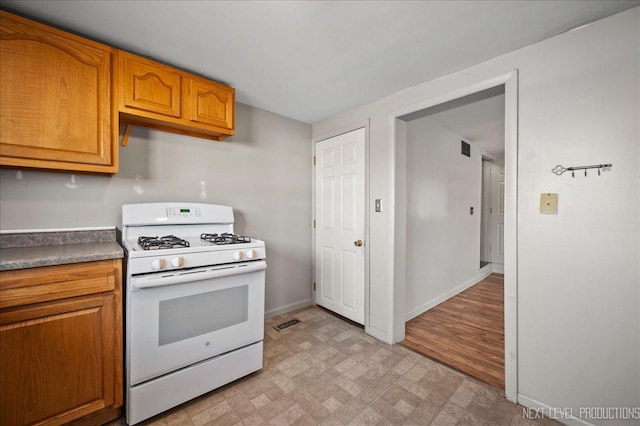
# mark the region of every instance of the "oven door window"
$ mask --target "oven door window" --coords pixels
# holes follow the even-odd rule
[[[143,289],[130,292],[126,315],[128,355],[127,360],[130,383],[134,385],[262,340],[264,335],[264,270],[235,275],[206,279],[197,279],[184,283]]]
[[[158,345],[162,346],[198,336],[207,334],[248,321],[248,304],[249,290],[247,285],[238,287],[214,291],[162,301],[159,304],[159,326]]]

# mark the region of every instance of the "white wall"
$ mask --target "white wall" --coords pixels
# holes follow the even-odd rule
[[[392,143],[391,118],[395,112],[519,68],[517,260],[518,264],[518,390],[520,400],[531,405],[536,401],[554,407],[570,407],[579,415],[579,407],[604,406],[637,406],[640,399],[640,178],[640,8],[635,8],[592,24],[415,87],[314,125],[314,136],[370,119],[370,201],[379,198],[385,203],[393,203],[396,160]],[[397,313],[398,296],[404,290],[394,288],[395,217],[392,209],[370,215],[370,333],[391,342],[399,334],[397,325],[403,318]],[[556,176],[550,170],[557,164],[569,166],[612,162],[613,171],[586,177]],[[537,212],[541,192],[559,192],[559,215],[545,217]],[[613,421],[591,420],[597,424],[625,424]]]
[[[408,319],[412,318],[461,291],[479,280],[481,171],[481,154],[471,142],[471,158],[461,155],[461,137],[434,122],[428,116],[407,122],[406,151],[406,280],[405,307]],[[474,215],[470,215],[470,207],[474,207]]]
[[[311,242],[310,235],[311,207],[310,150],[311,126],[259,109],[237,103],[236,116],[236,135],[222,142],[218,142],[135,127],[132,131],[128,146],[120,148],[121,161],[120,172],[113,176],[78,175],[79,188],[72,190],[64,185],[70,180],[70,174],[23,170],[23,182],[15,181],[16,171],[7,169],[0,170],[0,229],[62,228],[121,225],[121,205],[129,203],[169,201],[187,201],[230,205],[235,209],[235,231],[265,240],[267,249],[266,298],[267,313],[311,303]],[[201,180],[206,181],[206,198],[201,197]],[[135,193],[136,184],[145,191],[141,194]]]

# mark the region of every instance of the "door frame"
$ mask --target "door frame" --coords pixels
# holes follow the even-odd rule
[[[369,218],[370,186],[369,132],[370,120],[368,119],[356,122],[333,131],[322,134],[313,138],[311,142],[311,178],[312,182],[311,207],[311,234],[312,254],[311,299],[314,304],[316,303],[316,293],[313,287],[316,277],[316,230],[313,224],[316,219],[316,167],[314,163],[315,149],[318,142],[328,139],[363,128],[365,129],[364,152],[365,183],[364,194],[364,271],[364,322],[365,332],[369,333],[370,321],[369,316],[370,284],[370,267],[369,263],[370,243],[370,222]]]
[[[516,403],[518,393],[517,320],[518,256],[517,251],[518,161],[518,69],[513,69],[508,72],[434,97],[428,98],[409,106],[393,111],[389,116],[389,138],[391,142],[389,164],[391,172],[391,202],[394,208],[390,213],[390,223],[394,224],[388,253],[393,262],[389,272],[388,307],[388,319],[391,324],[391,341],[395,343],[404,340],[405,335],[406,247],[406,195],[405,191],[406,139],[406,124],[399,117],[495,87],[504,85],[505,89],[505,262],[504,300],[505,332],[505,398]]]

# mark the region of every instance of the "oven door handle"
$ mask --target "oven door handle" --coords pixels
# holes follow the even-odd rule
[[[235,264],[201,269],[189,271],[176,271],[170,275],[157,274],[131,278],[131,284],[134,289],[145,289],[212,279],[229,276],[243,274],[265,270],[267,265],[265,261],[254,261],[249,263]]]

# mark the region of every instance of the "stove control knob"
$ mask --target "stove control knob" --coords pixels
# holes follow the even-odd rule
[[[238,251],[235,251],[232,256],[234,260],[241,260],[242,258],[242,252]]]
[[[251,249],[246,251],[246,257],[249,259],[255,259],[257,257],[257,253],[256,251]]]
[[[182,256],[178,256],[171,259],[171,265],[174,267],[182,267],[184,264],[184,259]]]
[[[165,267],[165,261],[164,259],[156,258],[158,259],[154,259],[151,263],[151,267],[153,270],[157,270],[164,269]]]

